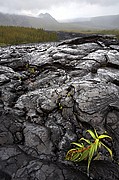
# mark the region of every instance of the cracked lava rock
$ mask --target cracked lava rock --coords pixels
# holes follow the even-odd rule
[[[99,180],[119,180],[119,168],[118,164],[119,160],[119,42],[115,37],[99,35],[90,35],[83,37],[79,37],[58,43],[51,43],[24,45],[4,47],[0,47],[0,180],[80,180],[86,180],[90,179]],[[86,134],[86,130],[96,128],[98,133],[102,133],[106,131],[112,137],[112,141],[107,141],[106,145],[113,150],[113,161],[111,160],[107,151],[103,150],[100,159],[91,162],[90,171],[90,177],[86,175],[87,162],[85,161],[76,164],[65,160],[66,153],[71,147],[71,142],[76,141]]]

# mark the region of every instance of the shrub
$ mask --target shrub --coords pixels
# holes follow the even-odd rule
[[[101,140],[107,138],[112,139],[111,137],[106,134],[98,135],[95,129],[94,132],[91,130],[87,130],[87,131],[91,136],[93,138],[93,142],[92,142],[89,140],[82,137],[79,141],[82,141],[81,142],[82,143],[75,143],[77,142],[70,143],[76,146],[75,148],[69,150],[66,155],[66,160],[69,160],[75,162],[79,162],[83,160],[88,160],[87,173],[89,176],[89,170],[90,164],[95,154],[97,158],[99,155],[98,150],[103,146],[109,153],[112,158],[112,153],[111,149],[106,146]],[[83,140],[85,143],[87,145],[84,145]]]

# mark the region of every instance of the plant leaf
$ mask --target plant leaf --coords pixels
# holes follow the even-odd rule
[[[89,144],[91,144],[90,140],[83,138],[81,138],[80,141],[82,141],[82,140],[88,143]]]
[[[79,159],[81,155],[81,153],[76,153],[72,156],[71,161],[75,161],[73,162],[77,161],[78,157]]]
[[[67,160],[71,160],[72,155],[75,150],[76,152],[76,149],[71,149],[67,152],[65,160],[66,159]]]
[[[93,139],[96,139],[96,137],[93,131],[91,130],[87,130],[87,132],[91,135]]]
[[[96,149],[95,145],[96,147],[95,143],[92,143],[90,148],[89,153],[88,164],[87,171],[89,174],[89,170],[90,164],[95,152],[95,147]]]
[[[96,139],[94,143],[95,145],[94,144],[95,152],[99,151],[98,150],[99,146],[99,139]]]
[[[98,135],[96,129],[94,129],[94,130],[96,137],[97,139],[98,137]]]
[[[106,135],[101,135],[97,138],[99,139],[108,138],[112,139],[110,136]]]
[[[79,144],[79,143],[72,142],[71,144],[75,145],[81,148],[85,147],[84,146],[83,144]]]
[[[110,154],[110,155],[112,159],[112,150],[105,145],[104,143],[100,142],[102,146],[104,146]]]
[[[100,154],[98,152],[96,156],[93,160],[99,160],[100,156]]]
[[[89,149],[87,149],[83,151],[80,158],[76,161],[79,162],[86,159],[87,158],[88,158],[89,153]]]

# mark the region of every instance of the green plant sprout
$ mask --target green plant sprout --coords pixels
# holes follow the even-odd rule
[[[30,74],[34,74],[35,72],[35,71],[34,67],[29,67],[28,72],[29,70]]]
[[[62,110],[63,108],[61,104],[59,102],[59,109]]]
[[[76,146],[76,148],[71,149],[67,152],[66,156],[66,160],[69,160],[75,162],[79,162],[83,160],[88,160],[87,173],[88,176],[89,174],[89,170],[91,161],[93,158],[95,154],[96,156],[95,160],[99,155],[98,151],[100,147],[101,149],[102,145],[109,153],[112,159],[112,153],[111,149],[106,146],[101,140],[107,138],[111,139],[112,141],[112,138],[106,134],[98,135],[96,130],[94,130],[94,133],[92,130],[88,130],[85,132],[88,132],[91,136],[93,138],[94,142],[92,142],[89,140],[82,137],[79,141],[85,141],[86,145],[86,147],[83,142],[79,143],[74,142],[70,143]]]

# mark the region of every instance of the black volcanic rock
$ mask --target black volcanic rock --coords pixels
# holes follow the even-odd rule
[[[112,141],[106,141],[106,145],[113,150],[113,160],[111,160],[107,151],[102,150],[100,159],[91,162],[90,173],[90,178],[96,180],[119,180],[119,168],[118,164],[119,160],[119,79],[119,44],[116,38],[111,36],[107,36],[93,35],[89,36],[85,36],[69,40],[59,43],[50,43],[5,47],[0,49],[0,137],[0,179],[27,180],[47,180],[88,180],[86,173],[87,165],[87,161],[76,164],[64,160],[66,153],[71,147],[71,142],[76,141],[86,134],[86,130],[95,128],[99,134],[105,131],[112,137]]]

